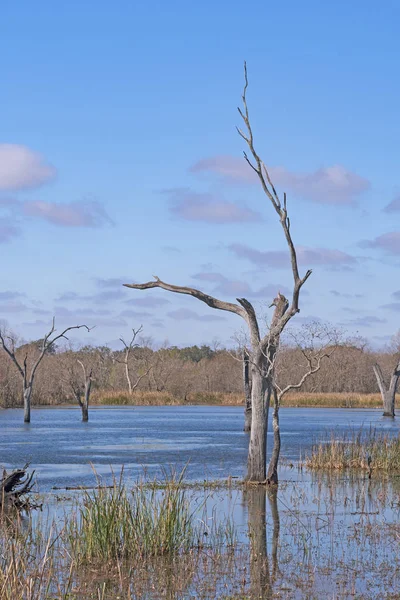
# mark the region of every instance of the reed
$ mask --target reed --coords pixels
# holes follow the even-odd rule
[[[305,466],[314,470],[335,470],[354,469],[392,473],[400,472],[400,434],[394,437],[378,432],[373,428],[367,431],[361,430],[348,432],[338,436],[336,432],[331,433],[330,437],[327,441],[318,443],[313,446],[310,454],[304,461]]]
[[[82,505],[75,517],[69,524],[69,538],[72,554],[80,564],[100,561],[105,562],[125,559],[175,554],[193,547],[195,539],[194,513],[182,483],[183,472],[178,478],[174,477],[164,483],[162,491],[155,485],[137,484],[130,492],[126,489],[121,476],[110,489],[101,488],[85,492]]]
[[[131,395],[125,390],[110,391],[106,392],[98,390],[92,394],[92,404],[96,405],[147,406],[153,406],[206,405],[238,406],[244,405],[244,395],[240,393],[206,392],[199,392],[189,393],[186,398],[178,397],[166,392],[146,391],[136,391]],[[286,407],[313,407],[336,408],[382,408],[382,401],[379,394],[341,393],[314,393],[299,392],[285,395],[282,405]]]

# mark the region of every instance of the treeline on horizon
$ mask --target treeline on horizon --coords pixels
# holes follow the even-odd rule
[[[83,384],[81,365],[92,372],[92,402],[104,403],[115,398],[131,396],[133,405],[140,394],[164,395],[181,402],[196,403],[196,398],[206,402],[218,401],[218,397],[232,395],[243,396],[243,365],[240,352],[205,345],[180,348],[174,346],[153,349],[148,342],[141,342],[139,346],[132,348],[127,359],[125,350],[115,351],[106,346],[87,346],[76,349],[58,347],[45,356],[36,374],[32,400],[33,405],[54,405],[66,403],[75,403],[74,389]],[[334,352],[322,365],[320,370],[307,380],[297,393],[327,394],[370,394],[379,392],[372,366],[377,362],[381,365],[384,374],[388,377],[396,363],[397,353],[394,349],[380,352],[373,351],[365,344],[341,344],[336,347]],[[22,406],[22,389],[20,376],[15,366],[4,352],[0,352],[0,406],[5,408]],[[304,356],[299,348],[281,347],[276,367],[280,388],[300,380],[306,367]],[[33,363],[39,351],[40,341],[22,345],[16,351],[22,360]],[[132,394],[129,394],[127,370],[131,381]]]

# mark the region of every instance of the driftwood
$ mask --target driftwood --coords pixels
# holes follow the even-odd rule
[[[34,484],[33,479],[35,471],[28,473],[27,471],[29,464],[27,464],[21,469],[17,469],[9,473],[4,469],[2,477],[0,481],[0,507],[4,508],[13,506],[17,508],[26,508],[30,506],[29,502],[22,497],[27,494],[32,490]]]

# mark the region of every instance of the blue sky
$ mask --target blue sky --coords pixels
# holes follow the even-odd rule
[[[277,290],[287,291],[291,275],[280,252],[286,248],[276,216],[240,157],[245,145],[235,131],[243,82],[243,59],[247,60],[250,82],[248,98],[257,149],[269,167],[280,192],[287,191],[294,239],[298,246],[302,270],[313,268],[297,319],[319,318],[369,338],[374,345],[383,345],[398,328],[400,309],[400,140],[398,56],[399,2],[392,0],[324,3],[310,0],[279,3],[256,1],[246,5],[235,0],[214,2],[76,2],[25,1],[3,5],[0,26],[0,68],[2,75],[0,147],[0,245],[3,257],[0,296],[0,320],[26,339],[40,338],[54,314],[60,327],[82,322],[97,326],[84,341],[113,344],[121,336],[143,323],[145,335],[179,345],[209,342],[216,338],[227,344],[243,325],[237,317],[212,310],[193,299],[157,291],[143,292],[122,289],[121,282],[148,281],[155,275],[171,283],[196,286],[231,302],[238,295],[250,298],[263,315]]]

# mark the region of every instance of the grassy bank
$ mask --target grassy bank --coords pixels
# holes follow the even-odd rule
[[[164,392],[146,392],[138,391],[131,395],[123,390],[108,392],[95,391],[92,396],[92,404],[101,405],[128,405],[143,406],[184,405],[213,405],[240,406],[244,404],[244,398],[242,394],[217,392],[189,393],[186,398],[180,398]],[[300,393],[287,394],[284,399],[283,406],[292,407],[315,407],[338,408],[381,408],[382,402],[379,394],[335,393]]]
[[[354,469],[372,472],[378,471],[385,473],[400,473],[400,436],[393,437],[371,430],[366,431],[361,430],[339,435],[333,432],[327,442],[320,442],[314,445],[310,454],[304,461],[305,466],[314,470],[337,470]]]
[[[232,489],[212,495],[188,489],[174,473],[160,481],[139,481],[127,487],[120,477],[111,488],[95,489],[68,500],[63,517],[44,511],[23,519],[16,513],[0,512],[0,600],[187,600],[254,600],[260,598],[334,598],[368,600],[398,600],[400,557],[397,551],[400,532],[398,520],[398,480],[357,478],[323,477],[310,481],[287,481],[277,493],[268,493],[263,486],[250,486],[232,495]]]
[[[230,577],[234,577],[236,565],[244,560],[237,546],[235,526],[229,515],[217,521],[214,514],[206,515],[204,502],[194,502],[191,493],[183,486],[182,475],[173,474],[160,481],[137,482],[132,489],[125,486],[121,475],[111,488],[97,488],[76,499],[72,509],[65,513],[62,525],[37,518],[26,522],[17,512],[0,512],[0,599],[5,600],[116,600],[157,599],[163,597],[186,597],[185,591],[188,587],[200,585],[205,576],[213,597],[228,571]]]

